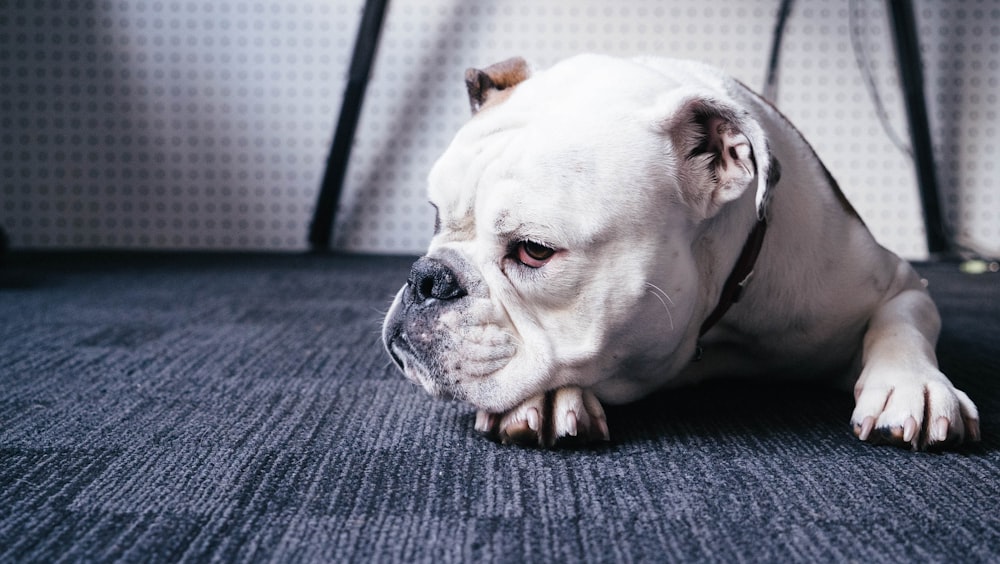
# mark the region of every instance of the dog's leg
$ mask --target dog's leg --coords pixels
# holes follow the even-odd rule
[[[902,267],[897,277],[904,281],[904,289],[881,305],[873,316],[864,338],[863,367],[855,388],[856,406],[851,419],[855,434],[863,441],[908,446],[914,450],[959,444],[964,440],[978,441],[980,437],[978,414],[976,407],[966,394],[955,388],[938,368],[934,348],[940,328],[940,319],[935,306],[911,269]]]
[[[531,398],[512,410],[502,414],[495,414],[482,411],[477,412],[476,430],[504,444],[551,447],[568,443],[588,443],[610,440],[604,409],[591,391],[574,386],[569,386],[548,392]]]

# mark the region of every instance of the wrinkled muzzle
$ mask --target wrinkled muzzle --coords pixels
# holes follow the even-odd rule
[[[508,364],[516,350],[512,333],[499,325],[485,291],[471,292],[465,278],[443,258],[424,256],[413,264],[406,282],[397,295],[383,326],[383,343],[388,353],[407,378],[419,384],[431,395],[473,401],[488,383],[488,377]],[[474,281],[470,287],[480,287]]]
[[[441,373],[434,353],[435,328],[429,321],[438,317],[438,310],[467,295],[456,274],[441,261],[425,256],[417,260],[412,266],[405,285],[400,291],[383,327],[383,341],[386,349],[396,364],[409,378],[421,384],[436,396],[444,392],[434,375]]]

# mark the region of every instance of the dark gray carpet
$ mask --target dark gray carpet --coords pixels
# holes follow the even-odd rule
[[[945,369],[981,406],[984,442],[958,452],[931,454],[858,444],[847,425],[852,398],[813,387],[718,384],[673,393],[608,413],[614,441],[605,448],[548,452],[495,445],[472,432],[474,413],[462,404],[431,400],[392,369],[377,340],[381,315],[408,268],[409,259],[369,257],[85,254],[81,255],[16,255],[0,272],[0,561],[431,561],[435,562],[608,561],[999,561],[1000,552],[1000,276],[966,276],[950,265],[923,266],[946,320],[939,356]]]

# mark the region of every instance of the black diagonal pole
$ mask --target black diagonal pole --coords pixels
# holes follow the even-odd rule
[[[901,78],[923,212],[928,250],[932,256],[946,257],[952,254],[953,250],[945,230],[940,203],[934,154],[927,115],[921,57],[913,8],[910,0],[887,0],[892,24],[897,60]]]
[[[329,249],[334,223],[350,155],[352,144],[377,47],[388,0],[366,0],[361,22],[359,27],[342,102],[341,110],[329,154],[326,168],[315,207],[309,233],[309,243],[313,251],[325,251]]]

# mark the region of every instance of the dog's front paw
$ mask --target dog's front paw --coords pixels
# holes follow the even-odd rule
[[[936,370],[917,377],[909,373],[864,379],[855,390],[856,405],[851,422],[856,436],[862,440],[876,444],[889,444],[908,447],[914,450],[955,446],[965,441],[976,442],[980,440],[979,418],[977,408],[965,393],[955,388],[945,376]]]
[[[548,447],[609,441],[609,431],[603,408],[593,392],[574,386],[570,386],[551,391],[531,398],[512,410],[499,414],[482,411],[477,412],[476,430],[501,443]]]

